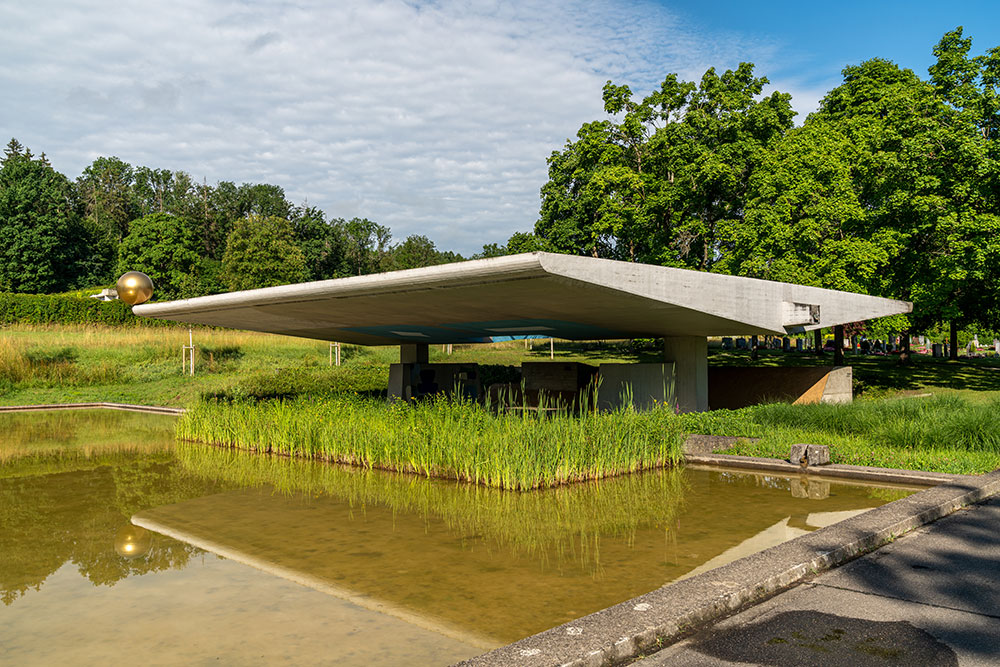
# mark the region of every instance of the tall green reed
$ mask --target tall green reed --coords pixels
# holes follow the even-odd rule
[[[446,477],[504,489],[531,489],[616,475],[679,463],[681,456],[681,424],[673,413],[665,409],[642,413],[626,408],[608,412],[557,406],[551,410],[504,412],[460,399],[433,399],[416,402],[388,403],[355,395],[313,399],[303,398],[252,403],[204,401],[189,412],[179,421],[177,434],[182,439],[237,448],[346,463],[363,467],[411,472],[430,477]]]

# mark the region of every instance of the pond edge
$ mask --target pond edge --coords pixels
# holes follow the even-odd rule
[[[52,404],[11,406],[0,406],[0,413],[9,412],[41,411],[52,410],[97,409],[110,409],[154,414],[181,415],[187,411],[182,408],[176,408],[105,402],[88,402],[84,403]]]
[[[1000,469],[981,476],[952,476],[948,481],[856,516],[693,577],[665,585],[659,589],[456,664],[466,667],[522,666],[601,667],[620,664],[654,652],[682,638],[694,628],[754,604],[796,584],[821,571],[830,569],[881,547],[908,532],[1000,492]]]

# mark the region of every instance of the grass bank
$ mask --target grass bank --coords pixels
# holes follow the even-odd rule
[[[560,411],[549,415],[496,413],[475,403],[447,400],[387,404],[384,400],[353,396],[303,398],[252,403],[205,401],[183,416],[178,424],[178,436],[185,440],[248,450],[344,463],[363,467],[416,473],[424,476],[450,478],[504,489],[532,489],[612,476],[679,463],[681,459],[681,422],[668,410],[637,413],[628,409],[605,413]]]
[[[759,438],[758,442],[743,441],[727,453],[742,455],[787,458],[790,446],[796,443],[824,444],[831,446],[831,459],[836,463],[966,474],[985,473],[1000,467],[1000,399],[976,397],[955,393],[921,398],[869,399],[843,405],[807,405],[767,404],[736,410],[722,410],[682,416],[685,431],[697,433]]]
[[[122,328],[71,325],[41,326],[18,325],[0,330],[0,405],[19,405],[102,401],[178,407],[195,404],[202,394],[228,391],[239,382],[253,391],[253,384],[282,382],[296,393],[316,391],[360,391],[386,388],[389,361],[394,350],[345,346],[343,350],[344,366],[329,367],[329,344],[318,341],[254,333],[203,329],[193,332],[196,349],[196,373],[193,377],[181,371],[181,347],[189,341],[187,328]]]

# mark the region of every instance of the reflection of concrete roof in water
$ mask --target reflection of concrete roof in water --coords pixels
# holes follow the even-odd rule
[[[713,473],[697,472],[687,478],[683,503],[664,494],[663,503],[678,507],[679,514],[652,507],[642,508],[643,521],[625,534],[567,526],[562,540],[519,548],[484,536],[490,526],[470,524],[458,527],[430,510],[405,511],[376,502],[354,503],[334,497],[275,494],[270,488],[220,494],[145,510],[133,517],[133,523],[240,562],[473,645],[489,647],[507,643],[659,587],[788,516],[816,510],[845,510],[882,504],[867,497],[864,489],[837,485],[838,492],[821,501],[794,498],[787,488],[771,489],[756,475],[729,475],[723,495]],[[568,501],[566,493],[614,497],[614,479],[610,485],[540,492],[553,503],[553,514]],[[754,512],[721,512],[711,509],[713,531],[703,529],[705,505],[725,501],[741,507],[754,501]],[[414,480],[466,498],[460,486],[425,480]],[[518,509],[517,498],[508,498],[511,511]],[[673,488],[662,475],[664,493]],[[516,528],[519,516],[510,516],[511,528]]]
[[[537,335],[579,340],[667,336],[694,336],[787,333],[909,312],[911,303],[785,283],[617,261],[544,253],[532,253],[416,269],[298,284],[136,306],[133,312],[142,316],[360,344],[476,342],[493,336]]]

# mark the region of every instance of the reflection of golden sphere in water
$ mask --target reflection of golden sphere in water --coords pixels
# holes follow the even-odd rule
[[[131,559],[138,558],[146,555],[151,550],[153,539],[153,534],[149,531],[141,527],[130,524],[127,524],[120,529],[116,537],[114,545],[116,552],[123,557]]]
[[[146,274],[136,271],[129,271],[121,276],[116,283],[117,294],[119,299],[131,305],[136,305],[141,304],[147,301],[151,298],[153,291],[153,284],[151,279]]]

